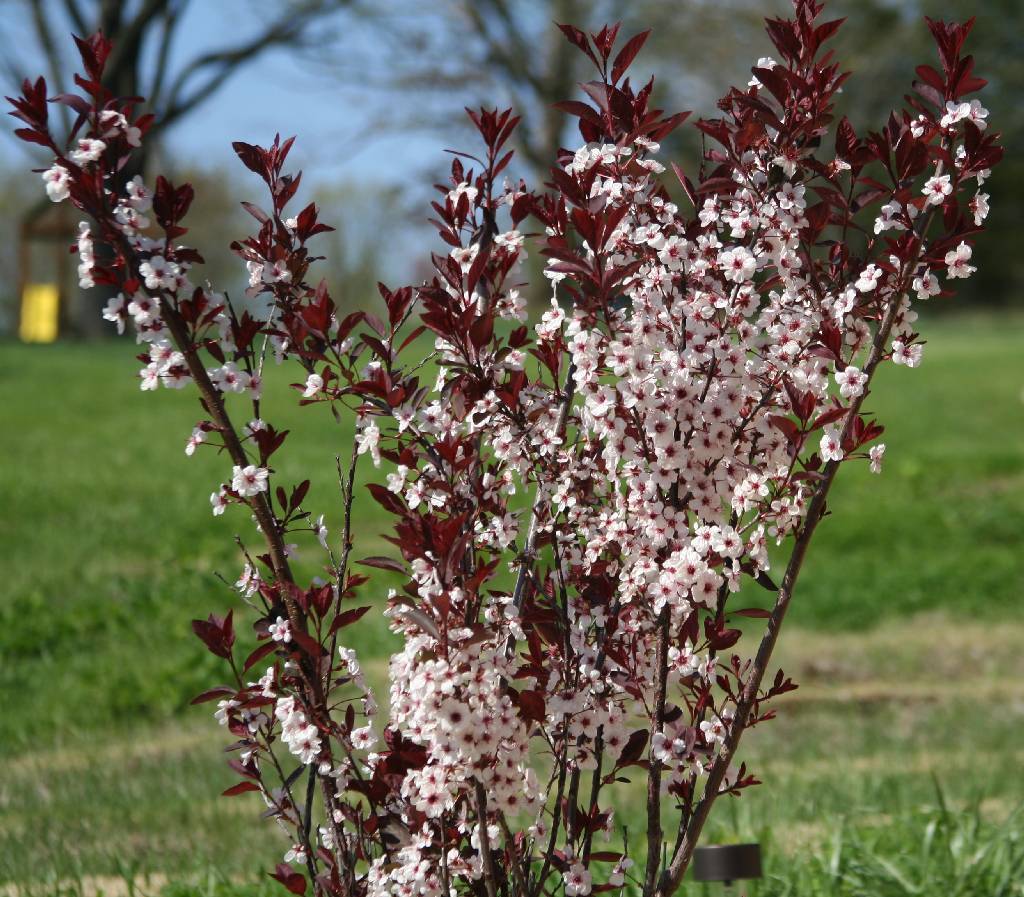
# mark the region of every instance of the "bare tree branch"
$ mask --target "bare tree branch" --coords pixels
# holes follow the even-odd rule
[[[110,81],[115,83],[119,81],[126,66],[135,64],[144,34],[156,17],[167,10],[170,0],[145,0],[137,14],[126,24],[121,25],[117,34],[117,39],[107,63],[106,74]],[[123,8],[123,4],[119,4]]]
[[[74,27],[80,35],[84,35],[88,30],[88,26],[79,6],[76,0],[64,0],[64,4],[65,10]]]
[[[464,9],[466,14],[486,48],[490,66],[498,66],[510,80],[524,84],[539,94],[545,93],[545,81],[529,68],[532,54],[524,48],[524,38],[517,23],[512,19],[502,18],[505,23],[505,34],[496,34],[492,29],[495,19],[492,11],[496,6],[501,6],[500,2],[493,3],[488,0],[482,0],[478,3],[466,3]]]
[[[162,107],[163,91],[167,79],[169,55],[171,46],[182,14],[188,5],[189,0],[181,0],[176,4],[172,3],[167,5],[164,12],[155,65],[155,75],[148,94],[150,102],[155,108]]]
[[[268,25],[263,32],[244,44],[203,54],[192,61],[180,72],[169,88],[167,102],[160,116],[159,127],[163,129],[188,113],[218,90],[242,65],[274,46],[293,45],[300,41],[309,25],[314,21],[347,4],[347,0],[312,0],[296,8],[291,8]],[[185,94],[189,82],[206,72],[211,72],[201,84]]]
[[[46,58],[51,82],[55,90],[62,91],[63,87],[62,59],[53,36],[49,20],[43,7],[43,0],[30,0],[33,24],[37,33],[41,47]],[[70,127],[70,121],[67,107],[61,104],[58,109],[63,133],[67,133]]]
[[[100,0],[100,6],[98,19],[100,28],[108,37],[120,32],[123,19],[124,6],[121,0]]]
[[[234,73],[272,46],[300,45],[313,25],[350,4],[353,0],[289,0],[273,3],[274,15],[257,36],[198,55],[174,73],[171,67],[171,48],[190,0],[140,0],[137,4],[119,0],[62,0],[63,9],[76,32],[82,36],[100,29],[114,44],[106,69],[105,82],[118,95],[148,95],[150,109],[157,114],[156,132],[180,120],[217,92]],[[56,85],[64,81],[65,63],[59,51],[60,41],[55,39],[54,12],[48,0],[20,0],[27,9],[38,44],[48,61],[49,77]],[[13,81],[21,80],[14,61],[13,40],[7,40],[3,63]],[[140,69],[141,52],[151,36],[155,53],[147,78]],[[60,114],[66,118],[66,110],[62,106]]]

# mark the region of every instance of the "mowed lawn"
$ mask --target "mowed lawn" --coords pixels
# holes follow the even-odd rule
[[[783,665],[803,686],[779,704],[780,719],[750,733],[745,757],[767,785],[719,805],[711,825],[717,839],[758,838],[767,845],[767,880],[750,894],[1024,894],[1024,821],[1014,811],[1024,797],[1024,684],[1024,550],[1024,316],[962,317],[923,322],[929,341],[920,370],[887,369],[868,405],[886,426],[887,460],[881,478],[850,465],[842,471],[830,517],[819,530],[783,639]],[[0,346],[0,386],[4,443],[0,478],[0,697],[0,881],[37,894],[115,891],[135,879],[144,893],[250,891],[287,846],[249,796],[223,800],[216,795],[231,782],[208,707],[188,708],[189,697],[221,679],[221,671],[190,633],[189,619],[233,606],[233,595],[217,574],[233,582],[240,566],[232,537],[255,538],[240,509],[213,519],[207,498],[231,467],[211,450],[187,459],[182,449],[199,410],[188,392],[140,393],[135,380],[134,345],[123,341],[96,345]],[[314,481],[306,507],[337,523],[339,508],[334,455],[346,452],[350,434],[323,407],[299,408],[285,384],[294,372],[276,368],[263,416],[294,434],[275,459],[283,482]],[[363,493],[356,507],[358,554],[382,554],[387,521]],[[371,613],[353,636],[378,676],[392,641]],[[621,820],[635,834],[643,822],[628,788],[617,803]],[[301,538],[307,559],[301,569],[315,575],[318,554]],[[369,601],[383,596],[381,585],[364,587]]]

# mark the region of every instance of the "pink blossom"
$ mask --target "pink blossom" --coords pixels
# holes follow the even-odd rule
[[[938,175],[930,178],[925,184],[922,192],[923,192],[929,205],[941,205],[952,192],[952,188],[951,180],[949,175]]]
[[[292,638],[289,622],[282,617],[278,616],[273,624],[271,624],[268,631],[273,641],[284,643],[291,642]]]
[[[868,379],[867,375],[857,367],[848,364],[842,371],[837,371],[835,375],[835,379],[840,388],[840,395],[845,398],[849,398],[860,396]]]

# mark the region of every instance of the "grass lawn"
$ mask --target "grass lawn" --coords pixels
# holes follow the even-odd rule
[[[924,322],[930,341],[920,370],[888,369],[869,405],[886,425],[887,461],[883,477],[845,468],[834,493],[834,516],[820,527],[783,641],[784,665],[803,687],[780,704],[780,720],[750,734],[746,756],[768,785],[720,805],[711,823],[716,838],[757,837],[768,845],[766,881],[750,895],[1024,894],[1024,819],[1013,813],[1023,798],[1021,728],[1024,721],[1024,627],[1016,612],[1024,589],[1024,361],[1024,317],[975,317]],[[228,800],[215,795],[233,781],[217,751],[221,739],[206,710],[186,708],[189,697],[221,678],[219,667],[189,632],[188,620],[232,605],[232,594],[214,575],[237,576],[236,531],[251,540],[250,525],[238,508],[215,520],[206,499],[230,467],[209,450],[186,459],[183,444],[198,414],[190,394],[138,392],[132,345],[0,346],[0,391],[6,435],[0,474],[0,689],[4,710],[0,742],[0,883],[38,894],[125,891],[124,879],[139,880],[142,893],[250,893],[284,846],[249,796]],[[307,507],[339,518],[333,454],[344,451],[349,436],[322,407],[300,409],[288,394],[269,398],[264,416],[297,434],[277,456],[284,481],[314,480]],[[386,522],[369,500],[357,504],[357,554],[383,553]],[[369,615],[356,635],[364,657],[384,658],[390,638]],[[623,822],[638,830],[635,803],[627,790],[618,804]],[[253,839],[267,846],[260,857],[243,850]]]

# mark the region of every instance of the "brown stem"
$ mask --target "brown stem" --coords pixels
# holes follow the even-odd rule
[[[358,459],[358,447],[354,440],[347,472],[343,477],[340,458],[336,458],[340,486],[341,486],[344,515],[343,520],[341,556],[336,565],[335,571],[338,587],[336,611],[340,612],[348,566],[353,546],[352,535],[352,508],[354,500],[354,482]],[[333,662],[337,646],[338,630],[332,636],[329,654]],[[328,679],[324,687],[329,689],[330,665],[327,673]]]
[[[595,758],[595,766],[592,777],[590,799],[588,814],[590,818],[594,818],[602,786],[603,757],[605,748],[603,736],[605,727],[599,726],[594,748]],[[608,640],[610,636],[606,625],[599,629],[598,639],[600,646],[595,666],[598,671],[603,671],[607,655]],[[593,829],[588,825],[584,838],[583,856],[585,864],[589,862],[593,835]],[[618,619],[620,604],[617,597],[613,602],[608,618],[610,622]]]
[[[575,759],[569,781],[569,785],[566,797],[567,804],[566,825],[566,845],[573,845],[577,837],[578,817],[577,809],[581,770],[579,761]]]
[[[528,890],[525,876],[529,873],[529,867],[527,859],[520,853],[517,858],[509,863],[515,884],[515,894],[519,897],[527,897]],[[516,842],[514,834],[510,829],[503,813],[499,813],[499,821],[510,856],[514,856]]]
[[[212,383],[194,345],[189,338],[185,324],[171,303],[164,301],[161,305],[161,312],[176,344],[185,357],[186,363],[206,408],[217,426],[229,455],[236,466],[246,467],[249,463],[249,459],[226,410],[221,394]],[[249,501],[267,545],[275,575],[282,581],[295,582],[285,553],[284,540],[271,507],[267,493],[259,493]],[[289,595],[284,600],[289,607],[290,622],[299,627],[300,614],[295,621],[290,619],[294,602]],[[304,631],[304,620],[301,626]]]
[[[334,856],[349,893],[354,892],[355,882],[355,859],[343,827],[339,825],[335,819],[336,799],[335,786],[332,779],[326,776],[320,776],[320,787],[324,804],[327,826],[332,835],[334,844]],[[343,855],[346,861],[340,860]]]
[[[311,881],[314,885],[317,894],[323,893],[317,882],[315,859],[316,854],[309,836],[309,831],[302,821],[301,815],[293,796],[291,787],[277,757],[269,746],[266,752],[272,762],[278,776],[282,783],[284,792],[287,797],[291,809],[298,820],[296,827],[300,842],[304,848],[306,865]],[[312,770],[310,770],[310,779],[312,782]]]
[[[663,835],[661,820],[661,763],[652,757],[649,762],[647,799],[647,858],[645,874],[644,895],[648,897],[653,893],[661,858]],[[666,606],[660,613],[656,651],[657,677],[654,712],[652,716],[648,749],[652,751],[655,735],[663,731],[667,686],[667,665],[670,615]]]
[[[488,833],[486,792],[481,782],[478,779],[475,783],[475,790],[479,831],[480,848],[484,872],[483,876],[488,897],[497,897],[497,880]]]
[[[707,818],[747,724],[775,645],[810,543],[818,524],[824,515],[827,497],[841,461],[830,461],[825,467],[823,477],[814,493],[803,525],[798,535],[754,662],[751,674],[743,688],[733,721],[721,750],[713,764],[701,798],[687,824],[685,834],[660,880],[657,893],[658,897],[668,897],[676,891],[689,863]],[[922,219],[917,235],[921,243],[912,261],[908,261],[900,274],[885,316],[876,333],[870,357],[864,369],[867,379],[862,393],[852,401],[844,422],[842,442],[846,441],[866,396],[873,376],[886,351],[886,346],[899,311],[906,280],[920,262],[924,236],[934,215],[932,211]]]
[[[676,891],[689,863],[711,808],[746,726],[765,672],[769,663],[810,542],[825,510],[826,500],[840,462],[831,461],[826,465],[824,476],[813,496],[804,524],[798,536],[756,657],[750,677],[744,686],[734,719],[720,753],[713,764],[704,792],[696,808],[684,823],[685,833],[677,842],[670,865],[663,873],[659,882],[658,897],[668,897]],[[866,396],[875,372],[885,353],[885,347],[898,314],[907,279],[917,267],[923,254],[924,240],[937,210],[934,205],[926,215],[921,216],[914,230],[919,242],[913,260],[909,260],[900,272],[890,305],[875,337],[870,357],[864,369],[867,379],[862,392],[852,402],[844,422],[841,443],[845,442]],[[940,161],[936,169],[937,176],[942,174],[944,164]],[[950,143],[946,139],[943,144],[948,153]]]
[[[603,736],[603,726],[599,726],[594,746],[595,764],[591,780],[590,797],[588,815],[593,820],[597,808],[601,786],[604,747]],[[584,834],[582,854],[584,865],[589,863],[592,847],[593,829],[589,824]]]
[[[558,774],[558,782],[552,812],[553,819],[547,847],[543,854],[544,858],[539,876],[529,897],[539,897],[543,890],[545,882],[551,866],[551,862],[554,852],[561,819],[561,805],[566,783],[566,765],[568,750],[568,741],[564,738],[561,757],[554,757]]]
[[[249,462],[248,457],[225,407],[222,396],[212,383],[188,334],[187,326],[171,303],[163,302],[161,308],[163,317],[176,344],[184,356],[190,373],[198,389],[204,405],[220,432],[226,449],[234,464],[244,468]],[[267,493],[260,493],[250,499],[250,504],[266,544],[275,576],[281,582],[293,584],[294,578],[286,555],[283,537]],[[314,706],[327,717],[325,688],[312,662],[305,671]],[[286,589],[282,595],[290,625],[298,631],[307,631],[306,620],[290,592]],[[311,797],[307,796],[307,819],[304,826],[300,823],[300,832],[304,835],[311,880],[319,893],[313,866],[315,854],[310,843]],[[324,800],[330,826],[336,838],[336,850],[341,849],[338,830],[333,818],[334,800],[322,781]],[[310,769],[310,787],[314,781],[314,772]],[[350,530],[346,528],[346,550]],[[351,870],[346,870],[347,878],[351,879]]]
[[[512,606],[517,614],[521,609],[527,581],[530,577],[535,559],[541,504],[539,491],[533,504],[526,538],[523,551],[520,557],[519,569],[513,591]],[[575,387],[575,365],[570,362],[566,375],[556,428],[557,435],[563,436],[566,430],[569,412],[573,399]],[[506,644],[505,652],[507,657],[511,659],[515,651],[515,638],[510,635]]]
[[[446,826],[444,814],[442,814],[439,820],[439,824],[441,843],[441,871],[442,893],[443,897],[451,897],[449,868],[448,863],[448,848],[446,834]]]
[[[839,462],[829,462],[825,475],[812,499],[805,522],[797,539],[755,660],[752,672],[744,687],[733,722],[721,751],[714,761],[702,796],[689,820],[685,834],[659,884],[658,894],[663,897],[674,893],[688,865],[699,837],[746,725],[774,647],[813,533],[824,512],[826,497]]]

